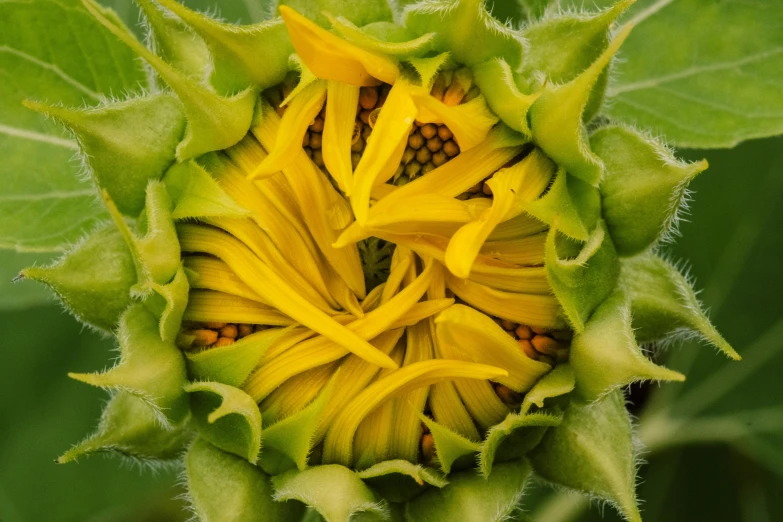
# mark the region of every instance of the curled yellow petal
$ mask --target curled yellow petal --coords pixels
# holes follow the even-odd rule
[[[326,167],[346,196],[351,196],[353,173],[351,158],[351,152],[352,140],[356,123],[356,109],[359,98],[359,88],[352,85],[330,80],[327,87],[326,114],[323,133],[323,160]]]
[[[187,256],[184,260],[184,267],[192,271],[195,275],[189,279],[191,288],[213,290],[234,295],[262,303],[267,304],[260,296],[249,287],[220,259],[202,256]]]
[[[379,80],[392,85],[399,75],[399,68],[394,61],[386,57],[366,51],[325,30],[287,6],[280,6],[279,10],[287,27],[293,44],[298,54],[311,71],[321,79],[334,80],[353,85],[364,86],[377,85]]]
[[[438,340],[442,345],[446,344],[466,355],[470,360],[503,368],[508,371],[508,376],[497,378],[498,382],[518,392],[526,392],[544,375],[551,369],[550,365],[528,358],[524,353],[517,342],[488,316],[472,308],[462,305],[456,305],[441,313],[435,320]]]
[[[357,221],[363,224],[366,218],[373,186],[379,183],[383,183],[393,176],[400,162],[405,149],[410,131],[417,114],[417,109],[411,98],[407,81],[400,80],[394,84],[382,108],[366,147],[354,173],[351,203]]]
[[[373,410],[385,401],[393,397],[405,394],[418,388],[449,380],[466,379],[489,380],[507,375],[506,371],[495,367],[462,361],[440,360],[428,360],[405,366],[391,373],[386,377],[375,382],[366,388],[349,403],[334,420],[324,442],[323,461],[350,465],[353,460],[353,439],[357,428],[363,419]]]
[[[484,140],[492,128],[499,120],[489,108],[484,97],[480,95],[466,103],[455,105],[447,105],[440,100],[430,95],[428,91],[419,88],[414,95],[414,100],[420,111],[417,119],[424,123],[430,123],[445,124],[452,132],[463,153],[476,146]]]
[[[326,82],[320,80],[312,83],[303,89],[288,105],[278,129],[274,146],[267,157],[249,175],[250,179],[271,175],[283,169],[302,149],[301,144],[308,127],[319,113],[327,97],[327,87]]]

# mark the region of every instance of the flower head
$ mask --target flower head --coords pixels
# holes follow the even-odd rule
[[[611,501],[631,520],[637,520],[630,422],[618,388],[639,380],[683,380],[683,376],[647,360],[637,342],[653,342],[682,330],[697,332],[733,358],[736,354],[707,321],[685,279],[653,249],[670,230],[688,182],[707,165],[678,163],[662,145],[636,130],[595,120],[611,61],[631,27],[611,28],[630,0],[591,16],[561,15],[517,31],[496,22],[477,0],[414,3],[394,15],[384,2],[367,2],[348,7],[292,2],[279,6],[280,17],[245,28],[214,21],[171,0],[142,0],[158,54],[146,48],[92,0],[84,0],[85,8],[151,65],[163,83],[160,93],[83,111],[27,103],[63,122],[78,138],[114,223],[84,240],[53,267],[25,269],[21,276],[47,282],[81,321],[117,334],[123,356],[115,367],[100,374],[71,374],[76,379],[115,391],[98,432],[59,459],[66,462],[95,451],[114,451],[141,459],[171,459],[188,443],[185,461],[193,509],[206,520],[285,519],[310,504],[329,521],[343,521],[364,510],[384,519],[403,509],[412,520],[499,520],[514,511],[530,474]]]

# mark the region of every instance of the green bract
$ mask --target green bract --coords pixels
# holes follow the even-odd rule
[[[70,130],[111,219],[49,267],[25,269],[19,277],[42,281],[81,322],[116,333],[122,355],[107,372],[70,376],[113,391],[97,433],[61,456],[62,463],[104,450],[143,460],[183,459],[193,511],[204,521],[300,520],[307,505],[326,520],[501,521],[517,515],[531,476],[611,502],[627,520],[642,520],[635,500],[635,456],[631,424],[619,389],[639,380],[683,380],[683,376],[649,361],[640,345],[663,341],[684,331],[695,332],[732,358],[740,358],[709,323],[685,277],[656,253],[657,244],[671,236],[688,184],[707,164],[678,162],[662,143],[632,128],[598,118],[614,56],[633,27],[612,25],[633,0],[593,14],[551,14],[517,31],[491,17],[480,0],[406,2],[404,10],[381,1],[280,1],[273,18],[247,27],[213,20],[172,0],[138,0],[149,24],[152,51],[94,0],[83,0],[83,9],[150,66],[160,83],[144,96],[82,109],[26,101]]]

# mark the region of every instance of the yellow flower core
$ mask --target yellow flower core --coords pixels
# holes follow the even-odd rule
[[[479,441],[488,430],[521,404],[524,394],[557,363],[567,360],[570,337],[546,278],[544,249],[547,226],[524,213],[525,205],[541,196],[552,182],[557,168],[545,155],[505,128],[488,108],[468,69],[456,68],[413,81],[408,74],[362,54],[332,78],[328,62],[351,54],[321,31],[283,11],[292,37],[305,66],[303,72],[262,93],[252,131],[237,145],[202,160],[224,191],[250,212],[248,219],[217,217],[177,226],[186,266],[191,277],[191,291],[178,344],[191,354],[212,350],[258,353],[258,365],[241,387],[259,404],[265,428],[318,403],[319,414],[309,463],[338,463],[362,469],[389,458],[428,463],[436,457],[433,436],[422,420],[430,418],[468,440]],[[320,37],[325,43],[321,57],[305,48]]]

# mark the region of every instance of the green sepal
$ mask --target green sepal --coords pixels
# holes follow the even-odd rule
[[[230,95],[250,87],[264,89],[280,83],[288,72],[288,58],[293,52],[293,48],[282,20],[278,18],[246,26],[240,26],[219,21],[189,9],[174,0],[155,0],[173,12],[191,27],[205,42],[211,53],[214,68],[211,77],[211,83],[218,92]]]
[[[145,282],[149,281],[160,284],[165,284],[171,281],[180,267],[180,247],[171,213],[171,201],[164,182],[150,181],[147,187],[144,213],[137,223],[143,230],[141,236],[133,232],[107,193],[103,193],[104,202],[131,252],[136,269],[138,284],[136,288],[143,292]]]
[[[119,391],[110,400],[103,410],[98,428],[92,435],[69,450],[57,459],[57,463],[64,464],[95,453],[107,453],[121,455],[141,462],[168,461],[179,459],[192,435],[182,426],[167,428],[162,426],[159,421],[159,415],[143,400],[129,393]]]
[[[364,0],[360,3],[353,0],[278,0],[277,6],[288,6],[324,28],[328,28],[330,24],[329,18],[326,13],[338,14],[343,16],[352,23],[360,27],[376,22],[391,22],[393,17],[391,8],[386,0]]]
[[[512,71],[508,63],[502,58],[498,57],[473,67],[474,81],[480,89],[492,111],[507,125],[513,129],[527,136],[531,134],[527,116],[529,109],[541,93],[523,94],[515,83]]]
[[[573,391],[575,387],[575,374],[570,364],[564,363],[556,366],[546,375],[539,380],[525,395],[521,407],[521,413],[528,413],[534,405],[538,408],[544,408],[548,399],[562,398],[568,400],[564,396]]]
[[[531,471],[530,463],[524,460],[499,464],[495,466],[491,475],[487,479],[471,471],[465,471],[449,475],[450,484],[441,489],[432,488],[406,505],[406,519],[410,522],[441,522],[451,520],[455,521],[462,520],[474,522],[499,522],[507,520],[516,511]]]
[[[654,364],[644,355],[634,339],[634,333],[631,323],[631,311],[629,299],[621,292],[616,292],[602,303],[592,315],[583,332],[574,336],[569,353],[569,362],[576,376],[576,392],[583,400],[591,402],[611,391],[639,381],[653,380],[658,381],[665,380],[682,381],[686,378],[679,373]]]
[[[651,253],[645,253],[634,257],[621,259],[620,286],[630,295],[633,318],[632,322],[636,338],[641,342],[652,342],[662,340],[671,335],[685,332],[695,334],[707,341],[732,359],[739,360],[740,356],[712,325],[702,308],[690,283],[672,264]]]
[[[239,388],[220,383],[199,381],[188,384],[183,388],[190,394],[190,406],[195,424],[199,431],[200,436],[218,448],[243,458],[252,464],[257,464],[261,452],[262,418],[258,406],[252,398]]]
[[[203,39],[177,17],[172,16],[168,13],[163,11],[151,0],[135,0],[143,12],[148,25],[152,47],[155,53],[165,61],[180,71],[197,80],[205,80],[211,65],[211,58],[207,47]]]
[[[189,495],[194,513],[202,521],[243,522],[273,521],[278,522],[300,522],[304,513],[304,506],[297,502],[278,502],[273,499],[273,489],[268,476],[259,468],[250,464],[244,459],[219,449],[202,438],[195,440],[185,456],[185,473]]]
[[[185,136],[176,149],[176,157],[180,162],[208,152],[225,149],[239,142],[247,132],[250,126],[257,97],[256,92],[250,88],[231,97],[224,97],[204,86],[198,81],[177,70],[147,49],[129,33],[105,17],[95,0],[82,0],[88,11],[103,25],[154,68],[160,76],[176,94],[183,106],[187,121]]]
[[[413,68],[418,76],[420,81],[420,85],[430,91],[440,71],[451,65],[451,55],[447,52],[430,57],[411,57],[406,60]]]
[[[141,98],[136,98],[92,108],[72,109],[26,101],[25,106],[50,116],[70,130],[77,140],[83,157],[98,186],[107,191],[123,214],[135,216],[144,208],[146,187],[149,181],[160,179],[174,160],[175,150],[184,132],[185,120],[180,104],[172,95],[158,94]]]
[[[163,180],[172,198],[173,204],[172,219],[178,219],[216,217],[240,218],[249,216],[250,212],[241,206],[223,190],[210,174],[194,161],[190,160],[183,163],[177,163],[168,170]]]
[[[577,77],[565,84],[547,86],[531,107],[529,113],[530,123],[535,143],[553,160],[570,174],[575,176],[593,186],[597,186],[601,180],[603,172],[603,163],[590,149],[583,120],[583,116],[595,84],[630,31],[631,26],[626,26],[592,64]]]
[[[413,57],[420,57],[425,55],[432,49],[436,33],[427,33],[414,39],[405,28],[390,22],[377,22],[358,28],[343,16],[336,17],[328,15],[333,31],[348,41],[372,53],[391,56],[401,59]]]
[[[606,168],[604,180],[601,185],[603,215],[619,254],[623,256],[634,255],[650,247],[669,234],[676,220],[678,211],[686,195],[687,186],[692,179],[708,167],[706,160],[693,163],[679,162],[665,145],[632,129],[621,126],[607,126],[596,131],[589,140],[594,153],[602,159]]]
[[[72,313],[81,321],[106,332],[113,332],[123,311],[128,307],[131,301],[130,288],[138,281],[132,256],[121,234],[112,225],[99,229],[86,237],[51,265],[46,267],[30,267],[21,271],[19,277],[44,283],[57,295],[67,310]]]
[[[436,32],[435,46],[437,50],[450,52],[457,63],[472,66],[483,63],[492,58],[502,57],[515,71],[522,63],[523,45],[520,35],[498,21],[486,10],[483,0],[465,0],[449,1],[438,0],[412,5],[403,12],[405,26],[414,34],[421,35],[432,32]]]
[[[433,437],[435,448],[436,461],[440,467],[444,474],[448,475],[454,466],[462,468],[467,467],[474,462],[473,456],[480,451],[481,445],[457,433],[419,412],[420,418],[430,431]]]
[[[559,236],[555,228],[551,229],[546,239],[546,269],[549,282],[572,328],[577,332],[583,331],[590,315],[603,300],[612,293],[617,283],[620,267],[616,252],[603,222],[600,221],[586,242],[579,244]]]
[[[187,378],[184,359],[179,349],[172,343],[161,340],[157,318],[140,303],[130,305],[121,317],[117,336],[120,344],[120,360],[115,366],[105,372],[81,374],[69,373],[72,378],[98,387],[125,391],[139,397],[153,407],[162,423],[178,424],[188,413],[188,400],[183,388]]]
[[[539,220],[549,224],[567,236],[582,241],[586,241],[600,218],[600,195],[597,189],[577,178],[569,175],[561,168],[558,172],[554,181],[547,192],[540,198],[524,205],[525,211]]]
[[[569,13],[545,18],[524,28],[522,34],[529,44],[523,64],[521,74],[534,84],[543,79],[557,84],[563,84],[571,81],[594,62],[608,46],[611,25],[635,0],[621,0],[608,9],[591,15]],[[589,121],[598,112],[605,92],[607,75],[605,71],[595,84],[583,115],[583,121]]]
[[[167,342],[174,342],[181,328],[182,320],[188,302],[189,286],[185,270],[181,265],[170,283],[163,285],[149,281],[143,285],[144,302],[148,309],[159,318],[159,330],[160,338]]]
[[[235,386],[240,386],[257,366],[267,349],[274,344],[287,329],[269,329],[246,336],[229,345],[221,346],[198,352],[186,353],[188,371],[191,376],[200,380],[216,381]]]
[[[549,427],[558,426],[562,420],[562,415],[538,412],[530,414],[519,414],[511,413],[500,423],[490,428],[481,447],[478,460],[478,468],[482,476],[489,477],[492,471],[493,465],[497,460],[505,461],[518,459],[524,456],[540,442]]]
[[[328,402],[335,380],[333,380],[321,391],[317,398],[300,411],[272,424],[265,429],[263,435],[264,452],[259,465],[270,474],[276,474],[289,469],[294,466],[300,470],[306,469],[308,457],[312,448],[315,435],[320,423],[321,415]]]
[[[357,475],[376,491],[380,493],[383,498],[391,502],[400,503],[405,502],[420,494],[431,486],[439,488],[445,487],[449,482],[438,471],[404,460],[391,460],[378,463],[362,471],[357,472]]]
[[[384,501],[379,500],[355,472],[341,465],[332,464],[312,467],[302,471],[292,470],[273,477],[272,482],[275,489],[274,499],[278,501],[289,500],[297,500],[313,508],[328,522],[346,522],[361,513],[373,514],[383,519],[388,518],[388,507]]]
[[[635,490],[636,467],[630,417],[624,405],[622,392],[617,391],[608,395],[600,401],[589,405],[572,405],[565,413],[561,426],[549,430],[541,442],[528,456],[537,475],[554,484],[584,492],[612,503],[630,522],[642,522],[636,503]]]

